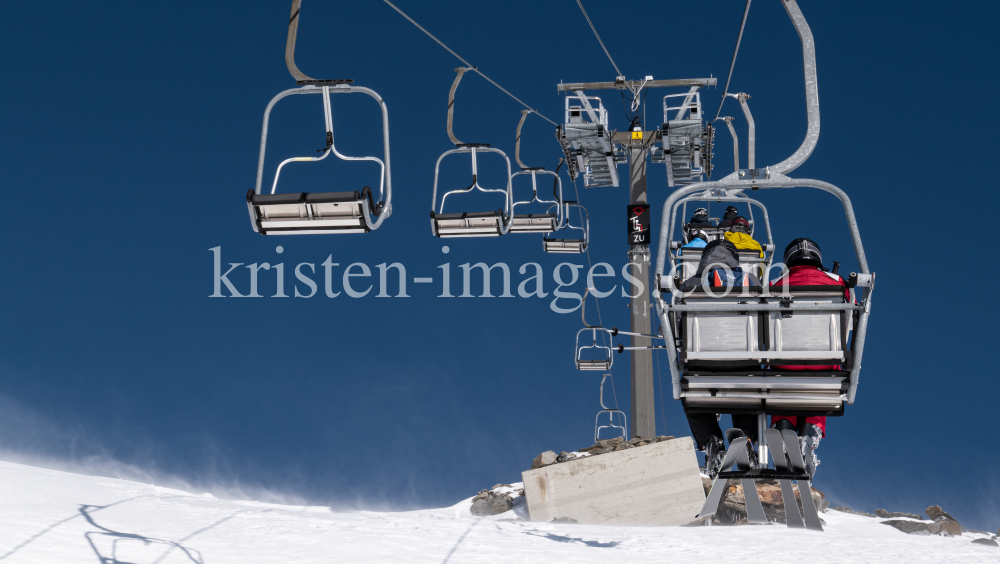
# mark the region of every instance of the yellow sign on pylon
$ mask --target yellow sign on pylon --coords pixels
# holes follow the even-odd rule
[[[632,131],[631,134],[631,139],[636,140],[642,140],[643,138],[643,132],[641,131]]]

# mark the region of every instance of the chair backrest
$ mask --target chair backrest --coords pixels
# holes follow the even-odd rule
[[[753,354],[760,351],[760,316],[733,312],[686,312],[682,317],[683,332],[681,336],[687,353],[687,357],[693,360],[701,359],[734,360],[744,360],[760,362],[759,355]],[[733,288],[729,295],[724,297],[713,297],[699,288],[683,300],[687,304],[715,304],[756,303],[760,288],[747,292],[751,297],[741,296],[742,288]],[[725,289],[719,288],[715,293],[722,294]],[[725,355],[713,355],[720,352],[725,352]]]
[[[782,312],[769,312],[768,326],[770,346],[771,351],[786,351],[798,353],[795,357],[799,359],[821,360],[828,359],[837,360],[841,359],[846,348],[848,323],[848,316],[845,311],[797,311],[790,315]],[[791,286],[787,289],[794,303],[835,304],[844,303],[844,288],[839,286]],[[809,352],[816,353],[815,355],[802,355]],[[773,288],[774,292],[778,292],[779,288]]]

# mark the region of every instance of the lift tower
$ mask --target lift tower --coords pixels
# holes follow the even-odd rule
[[[630,275],[642,283],[642,290],[631,298],[630,307],[631,317],[630,332],[651,335],[651,319],[652,315],[650,299],[650,234],[647,228],[650,224],[646,176],[647,160],[654,145],[663,141],[663,129],[647,130],[641,127],[636,131],[615,132],[611,139],[615,149],[614,154],[626,154],[629,165],[629,241],[628,260]],[[656,437],[653,367],[652,350],[631,350],[631,436],[649,438]],[[692,92],[702,87],[716,85],[716,78],[702,79],[684,79],[573,83],[564,83],[557,86],[559,92],[574,93],[583,97],[585,90],[623,90],[640,91],[644,88],[665,88],[688,87]],[[652,347],[652,342],[646,337],[632,336],[631,347]],[[636,223],[646,230],[636,229]],[[669,140],[664,147],[669,149]]]

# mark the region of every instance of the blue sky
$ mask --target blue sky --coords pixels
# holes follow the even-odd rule
[[[305,1],[296,59],[303,72],[318,78],[350,78],[381,93],[390,111],[395,212],[382,228],[368,235],[265,238],[251,231],[243,196],[254,183],[262,113],[271,96],[294,85],[283,62],[288,2],[54,3],[42,13],[25,3],[0,3],[1,184],[6,200],[0,304],[0,446],[7,454],[73,461],[101,456],[202,485],[238,483],[330,505],[443,506],[499,482],[515,481],[538,452],[589,446],[600,377],[573,369],[573,337],[580,325],[578,313],[556,315],[542,298],[440,298],[440,264],[451,263],[453,285],[461,282],[459,264],[482,262],[517,266],[536,261],[550,277],[558,262],[586,263],[586,257],[544,255],[537,235],[450,241],[447,255],[427,224],[435,159],[451,146],[445,132],[447,93],[459,62],[384,4]],[[919,510],[938,503],[970,527],[994,529],[998,524],[995,432],[994,304],[983,281],[996,278],[989,237],[990,183],[973,181],[975,168],[995,158],[997,120],[990,95],[998,89],[995,3],[891,5],[887,3],[802,1],[801,7],[816,37],[822,125],[817,151],[794,175],[833,182],[851,196],[877,284],[858,401],[829,425],[817,487],[860,509]],[[614,80],[614,72],[573,2],[401,2],[399,6],[490,76],[553,120],[563,113],[557,82]],[[591,2],[584,4],[627,77],[726,77],[743,3]],[[794,30],[778,1],[753,4],[730,91],[750,93],[757,130],[757,163],[777,163],[798,148],[805,130],[801,50]],[[409,298],[326,298],[321,288],[314,298],[210,298],[214,247],[227,263],[283,263],[289,296],[298,263],[365,263],[377,277],[377,263],[403,262],[410,276],[437,276],[438,284],[408,286]],[[803,190],[764,194],[779,247],[796,236],[812,236],[845,271],[857,269],[841,208],[833,197]],[[511,155],[520,106],[472,73],[459,87],[455,132],[462,141],[491,143]],[[285,100],[273,114],[267,166],[324,146],[319,97]],[[591,211],[592,261],[625,263],[624,188],[581,189],[581,198]],[[378,154],[381,142],[375,104],[358,96],[333,98],[338,147],[344,152]],[[286,185],[307,191],[355,190],[378,177],[373,165],[326,162],[289,167]],[[523,133],[522,160],[552,168],[561,154],[548,123],[531,116]],[[681,407],[657,389],[658,433],[688,435]],[[662,165],[650,165],[648,183],[655,218],[669,191]],[[627,300],[616,293],[600,301],[605,324],[628,324]],[[614,364],[618,404],[628,411],[628,355]],[[715,144],[717,171],[733,169],[727,133]],[[626,127],[619,99],[602,92],[615,128]],[[456,162],[442,183],[467,183],[467,164]],[[716,109],[722,87],[702,91],[707,113]],[[649,124],[660,120],[659,90],[646,105]],[[273,272],[261,271],[260,294],[275,294]],[[734,103],[726,104],[742,136],[747,129]]]

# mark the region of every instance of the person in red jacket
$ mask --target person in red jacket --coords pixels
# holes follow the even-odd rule
[[[818,244],[807,238],[800,238],[792,241],[785,249],[783,260],[789,270],[787,275],[769,283],[772,287],[787,285],[791,286],[800,285],[816,286],[821,285],[839,285],[844,287],[845,299],[850,300],[850,294],[845,281],[838,274],[829,272],[823,268],[822,256]],[[815,416],[805,417],[805,421],[801,422],[798,416],[771,416],[771,427],[780,430],[788,429],[798,432],[805,460],[811,475],[815,475],[815,468],[820,464],[815,452],[818,447],[821,438],[825,437],[826,416]],[[841,365],[788,365],[774,367],[783,370],[841,370]]]

